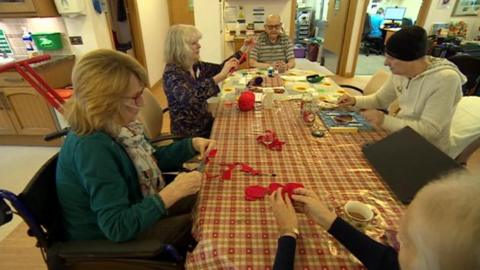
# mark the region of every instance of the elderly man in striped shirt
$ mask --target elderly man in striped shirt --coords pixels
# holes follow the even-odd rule
[[[293,50],[293,45],[290,41],[288,36],[283,33],[281,18],[277,15],[268,15],[265,26],[265,32],[261,33],[257,39],[256,45],[250,53],[249,64],[252,67],[257,67],[264,68],[273,67],[281,72],[294,67],[295,65],[295,60]]]

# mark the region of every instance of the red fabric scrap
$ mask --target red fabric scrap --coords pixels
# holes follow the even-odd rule
[[[275,132],[274,132],[270,130],[266,130],[265,134],[261,135],[256,138],[257,142],[258,142],[266,146],[268,149],[276,151],[281,151],[282,149],[282,145],[286,143],[284,142],[279,140]]]
[[[264,187],[257,185],[253,185],[255,186],[249,186],[245,188],[245,196],[246,200],[254,200],[263,198],[268,192],[268,189]]]
[[[288,183],[284,185],[279,183],[274,183],[269,184],[268,188],[257,185],[249,186],[248,185],[245,189],[245,199],[249,201],[251,201],[264,198],[267,194],[271,194],[281,187],[282,190],[282,194],[284,197],[286,193],[291,198],[294,193],[294,190],[298,188],[304,188],[304,185],[300,183]]]
[[[269,188],[269,194],[271,194],[277,190],[277,189],[282,188],[282,190],[285,186],[282,184],[274,182],[275,183],[270,183],[268,190]]]
[[[300,183],[287,183],[284,188],[282,194],[288,194],[291,200],[293,193],[294,195],[294,190],[298,188],[304,188],[304,185]]]

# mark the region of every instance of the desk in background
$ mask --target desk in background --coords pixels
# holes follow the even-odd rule
[[[368,234],[378,239],[386,228],[396,229],[404,207],[393,196],[390,190],[379,178],[361,152],[361,146],[367,142],[380,139],[384,135],[376,132],[363,132],[348,134],[336,134],[328,133],[322,138],[312,137],[309,128],[305,126],[300,116],[299,103],[295,101],[276,101],[274,109],[268,110],[241,112],[235,107],[226,108],[221,104],[212,131],[212,138],[217,141],[218,155],[207,165],[207,172],[210,176],[221,175],[224,168],[223,163],[244,162],[268,175],[273,173],[277,176],[249,176],[237,169],[233,171],[232,180],[204,179],[199,196],[195,216],[193,233],[199,241],[196,249],[187,259],[187,269],[271,269],[277,249],[278,229],[267,199],[254,201],[245,201],[244,187],[255,184],[267,186],[272,182],[300,182],[320,195],[332,209],[341,214],[343,205],[349,200],[361,200],[375,207],[376,217],[375,226],[368,229]],[[300,235],[298,242],[294,269],[363,269],[344,248],[318,225],[303,214],[298,214]],[[269,129],[276,132],[280,140],[287,142],[281,151],[271,151],[256,142],[256,137]]]

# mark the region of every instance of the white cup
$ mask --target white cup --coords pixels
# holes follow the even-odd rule
[[[358,201],[351,200],[346,203],[344,207],[345,215],[348,222],[360,230],[363,231],[372,220],[374,216],[374,212],[368,205]]]
[[[211,97],[207,99],[208,111],[215,117],[217,109],[218,109],[218,105],[220,100],[219,97],[214,96],[216,97]]]

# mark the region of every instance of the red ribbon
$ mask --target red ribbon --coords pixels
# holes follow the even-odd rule
[[[274,132],[270,130],[266,130],[266,133],[257,137],[256,140],[260,143],[266,146],[268,149],[276,151],[281,151],[282,149],[282,145],[286,143],[284,142],[279,140],[275,132]]]
[[[261,173],[261,171],[260,170],[256,170],[254,169],[246,163],[234,162],[236,163],[221,163],[220,165],[228,167],[223,171],[222,178],[222,180],[230,180],[232,176],[232,173],[236,166],[239,165],[241,166],[240,170],[253,176],[260,175]]]

